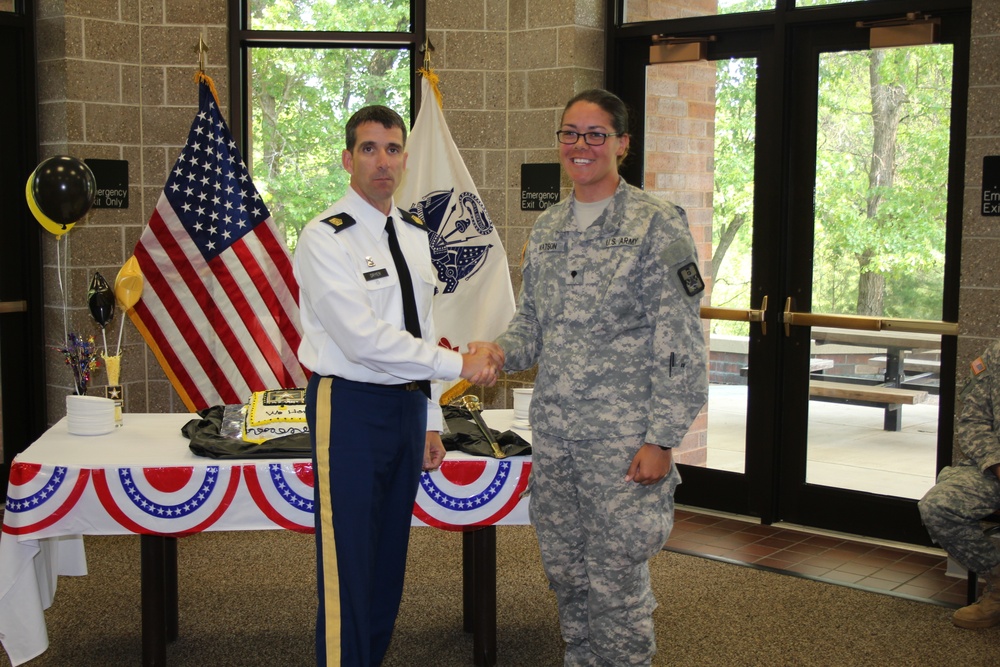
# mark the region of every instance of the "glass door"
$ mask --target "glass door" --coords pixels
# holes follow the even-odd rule
[[[969,14],[944,17],[935,44],[888,49],[869,47],[870,30],[848,11],[815,9],[782,23],[757,4],[737,22],[721,16],[623,28],[609,60],[610,87],[643,116],[635,123],[632,148],[641,148],[642,158],[622,167],[627,180],[685,208],[709,286],[701,309],[710,350],[708,407],[676,456],[684,480],[677,497],[679,503],[760,517],[764,523],[783,521],[912,542],[928,542],[915,506],[943,461],[950,461],[957,301],[957,264],[961,209],[964,118],[953,100],[966,98]]]
[[[770,472],[752,476],[747,474],[761,456],[747,445],[749,434],[768,437],[774,424],[756,417],[772,411],[775,376],[769,364],[752,364],[754,356],[776,354],[777,330],[764,319],[769,308],[768,281],[773,282],[775,263],[759,256],[759,238],[775,238],[776,208],[773,181],[775,154],[758,151],[762,136],[767,137],[777,127],[762,122],[758,100],[771,96],[775,78],[763,75],[768,55],[764,46],[772,39],[770,30],[744,30],[737,34],[703,35],[675,42],[661,39],[632,43],[628,56],[642,61],[641,69],[622,70],[629,79],[620,92],[631,109],[645,108],[644,117],[633,122],[633,146],[642,146],[642,153],[627,160],[622,169],[627,180],[685,209],[708,286],[701,306],[705,333],[710,349],[710,387],[708,405],[675,456],[685,480],[678,502],[717,509],[755,513],[767,510],[751,503],[750,483],[769,483]]]
[[[818,82],[813,213],[813,255],[811,312],[829,315],[804,319],[818,324],[811,329],[809,429],[806,482],[919,499],[935,483],[942,334],[957,334],[957,326],[942,323],[947,201],[939,191],[948,181],[953,44],[915,46],[818,53]],[[801,322],[790,302],[785,322]],[[837,455],[848,445],[857,454],[847,457]]]
[[[956,77],[959,45],[948,41],[874,48],[870,27],[853,25],[800,28],[794,35],[794,95],[792,169],[789,238],[798,252],[789,259],[790,289],[782,305],[783,334],[793,347],[808,351],[807,359],[790,359],[783,383],[796,396],[794,411],[782,417],[781,431],[790,435],[779,473],[781,514],[788,520],[912,541],[926,540],[914,503],[933,485],[943,450],[950,452],[957,322],[957,256],[960,201],[948,183],[961,183],[962,147],[953,145],[958,119],[953,99],[964,99],[963,75]],[[952,21],[945,34],[959,33]]]

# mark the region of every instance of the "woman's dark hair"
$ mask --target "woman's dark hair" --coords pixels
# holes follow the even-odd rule
[[[620,135],[627,135],[629,131],[629,116],[627,106],[618,96],[606,90],[596,88],[580,92],[568,101],[564,108],[563,117],[568,109],[578,102],[588,102],[596,105],[609,114],[613,131]],[[627,148],[625,152],[617,161],[619,168],[628,153]]]
[[[629,119],[627,107],[619,97],[604,89],[589,89],[579,93],[566,103],[563,114],[574,104],[581,101],[589,102],[598,106],[610,115],[612,120],[612,127],[617,134],[629,134]]]

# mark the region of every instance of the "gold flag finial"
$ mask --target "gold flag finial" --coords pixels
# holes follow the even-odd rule
[[[199,55],[199,71],[204,73],[205,67],[205,55],[209,48],[202,35],[199,35],[199,43],[197,48]]]
[[[430,63],[431,59],[431,53],[436,50],[428,37],[425,37],[424,43],[420,48],[420,50],[423,54],[423,69],[427,70],[431,69]]]

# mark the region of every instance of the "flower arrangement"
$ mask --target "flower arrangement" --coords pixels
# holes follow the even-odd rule
[[[91,373],[99,367],[98,354],[93,336],[84,337],[70,331],[67,335],[67,340],[64,346],[55,348],[64,356],[65,362],[73,372],[76,394],[85,396],[91,377]]]

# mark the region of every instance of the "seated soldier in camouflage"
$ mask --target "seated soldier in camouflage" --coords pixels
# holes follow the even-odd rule
[[[920,501],[918,506],[925,526],[932,538],[963,566],[980,574],[987,581],[984,591],[976,603],[959,609],[953,615],[953,625],[964,628],[984,628],[1000,625],[1000,552],[983,530],[980,521],[1000,509],[1000,414],[995,414],[995,406],[1000,405],[1000,343],[996,343],[971,364],[971,378],[962,393],[963,409],[955,431],[955,444],[967,458],[941,470],[935,485]]]

